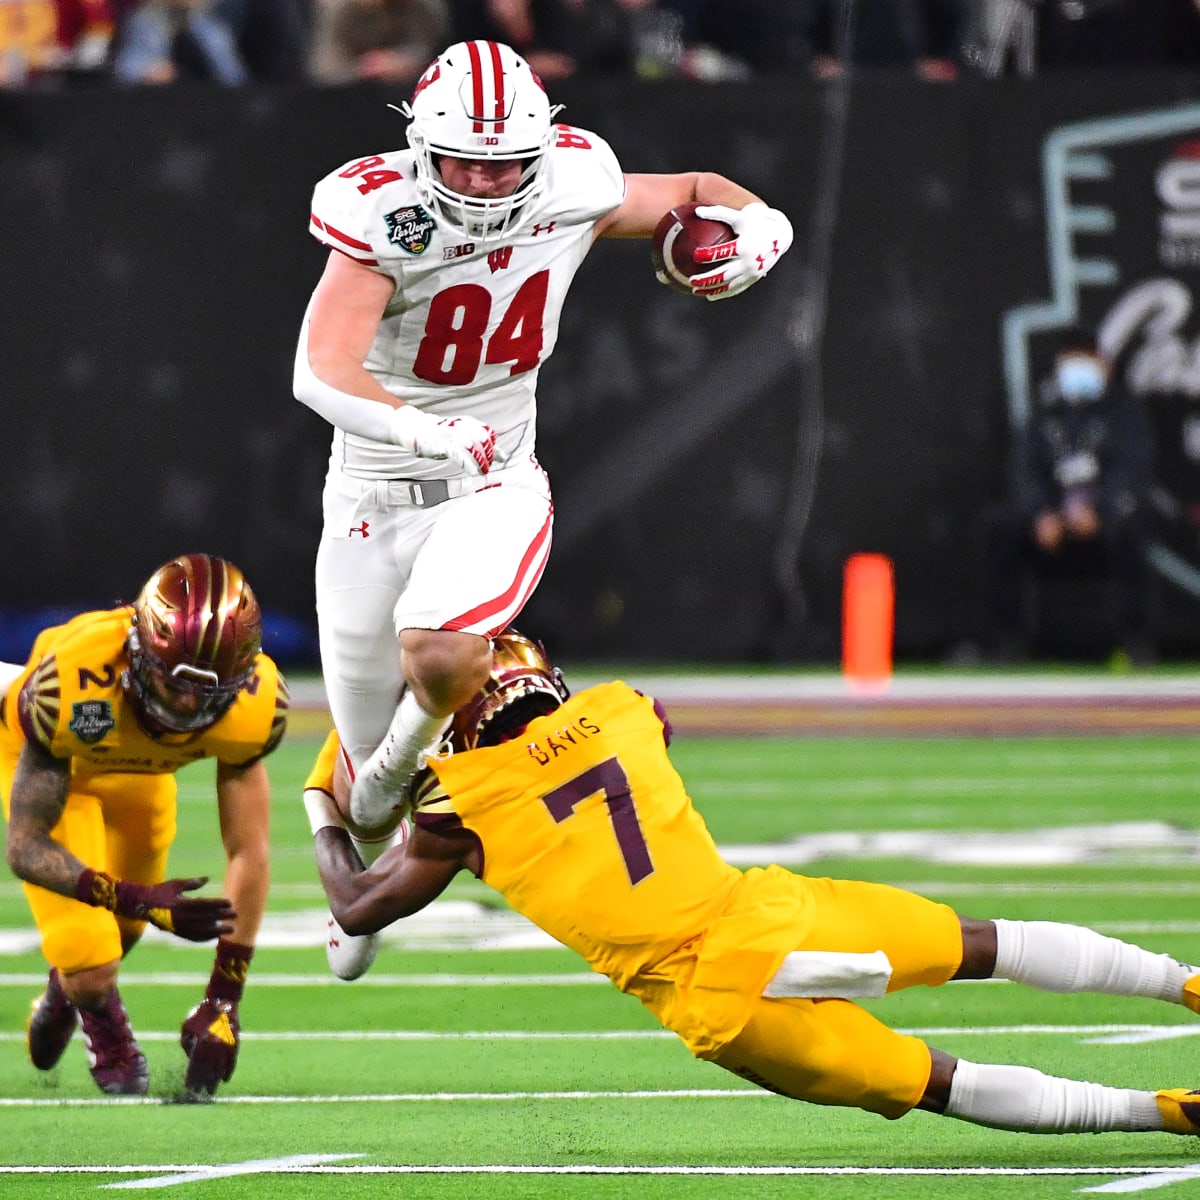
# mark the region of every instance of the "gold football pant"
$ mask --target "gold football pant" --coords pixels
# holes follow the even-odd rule
[[[84,864],[119,878],[141,883],[157,883],[165,878],[168,854],[176,832],[176,781],[173,775],[108,774],[73,780],[64,811],[50,835]],[[26,883],[22,886],[40,936],[44,958],[66,975],[114,961],[139,937],[145,925]],[[0,757],[0,783],[7,820],[16,761],[5,754]]]
[[[743,1031],[711,1058],[724,1068],[779,1093],[818,1104],[857,1107],[893,1119],[905,1114],[922,1098],[932,1069],[929,1048],[920,1039],[895,1033],[858,1004],[844,999],[759,998]],[[801,948],[861,952],[884,950],[893,966],[889,993],[916,985],[938,986],[957,973],[962,957],[961,922],[952,909],[906,891],[870,883],[824,879],[811,881],[817,891],[816,918]]]

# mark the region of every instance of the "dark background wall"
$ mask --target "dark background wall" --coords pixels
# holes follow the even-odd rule
[[[1042,155],[1047,133],[1067,123],[1181,105],[1198,89],[1196,80],[1159,74],[929,85],[888,75],[856,82],[847,93],[820,86],[564,84],[567,120],[602,131],[630,171],[720,170],[754,189],[793,218],[797,244],[768,280],[732,303],[704,304],[657,286],[644,244],[600,243],[579,274],[540,385],[540,454],[556,485],[555,551],[525,620],[565,657],[803,661],[837,659],[841,562],[854,550],[884,551],[896,560],[898,656],[941,657],[976,628],[980,603],[974,569],[977,513],[1002,490],[1009,407],[1000,334],[1006,311],[1051,297]],[[0,97],[0,496],[0,657],[25,654],[28,615],[125,600],[164,557],[196,547],[227,555],[246,569],[274,621],[277,654],[299,660],[311,651],[312,570],[329,428],[289,395],[295,330],[325,254],[305,233],[312,183],[342,160],[402,144],[403,126],[378,89],[220,91],[197,85],[163,92]],[[1119,244],[1141,245],[1155,220],[1153,162],[1113,178]],[[1170,650],[1194,652],[1200,605],[1185,587],[1164,582],[1160,601]],[[1115,297],[1099,286],[1074,290],[1084,314],[1100,320]],[[1147,401],[1176,406],[1187,420],[1197,398],[1185,383]],[[1190,296],[1200,256],[1173,269]],[[1172,469],[1193,472],[1200,438]],[[1186,529],[1179,554],[1200,559]],[[1132,275],[1162,270],[1138,261]]]

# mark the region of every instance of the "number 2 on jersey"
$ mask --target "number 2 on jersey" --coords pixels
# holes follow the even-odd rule
[[[609,816],[631,885],[635,885],[655,871],[647,844],[642,833],[627,777],[617,758],[610,758],[599,763],[545,795],[542,799],[556,822],[560,823],[572,815],[578,804],[598,792],[603,793]]]
[[[422,339],[414,363],[413,374],[436,384],[463,385],[473,382],[481,363],[496,364],[511,362],[510,376],[537,367],[543,347],[543,324],[550,272],[542,270],[523,281],[490,338],[484,341],[494,299],[488,290],[477,284],[458,284],[435,294],[431,302]]]

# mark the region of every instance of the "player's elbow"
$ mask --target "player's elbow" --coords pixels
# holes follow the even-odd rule
[[[361,905],[353,904],[347,906],[331,905],[331,911],[338,924],[347,935],[355,937],[365,936],[379,932],[390,922],[376,918],[369,909]]]
[[[24,837],[15,825],[9,824],[6,843],[6,861],[9,868],[15,876],[26,882],[36,882],[31,875],[29,865],[28,839]]]

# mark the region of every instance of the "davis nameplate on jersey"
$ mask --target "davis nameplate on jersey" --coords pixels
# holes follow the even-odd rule
[[[410,254],[419,255],[428,248],[432,231],[436,228],[436,220],[419,204],[400,208],[384,216],[388,231],[389,241]]]
[[[1009,310],[1004,319],[1005,371],[1011,418],[1019,425],[1027,416],[1041,378],[1049,371],[1058,332],[1079,322],[1094,329],[1121,382],[1146,408],[1154,430],[1155,454],[1149,557],[1161,575],[1200,598],[1200,331],[1192,320],[1200,283],[1200,105],[1194,104],[1063,125],[1049,131],[1043,146],[1044,199],[1051,295],[1047,300]]]
[[[93,745],[101,740],[115,725],[110,702],[105,700],[75,702],[72,706],[72,717],[67,728],[85,745]]]

